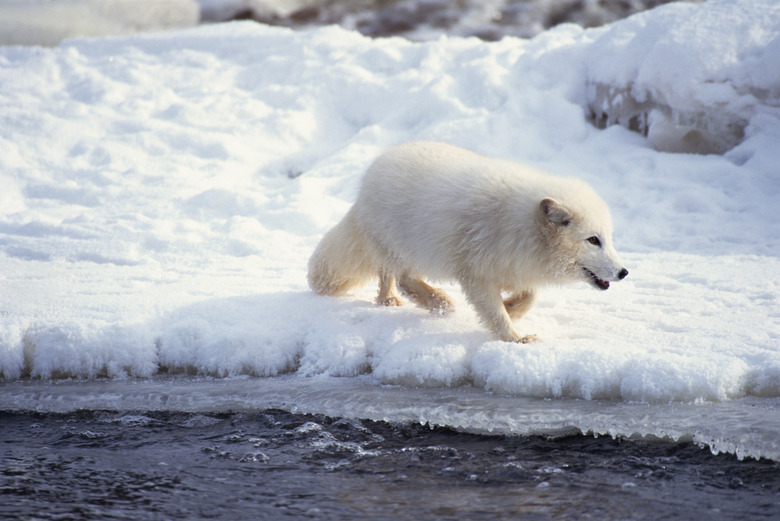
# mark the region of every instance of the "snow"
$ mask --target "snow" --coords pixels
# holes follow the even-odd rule
[[[0,45],[56,45],[64,39],[83,36],[116,35],[174,27],[185,27],[194,25],[200,20],[200,6],[195,0],[9,0],[0,0]]]
[[[531,40],[508,38],[494,43],[452,37],[419,44],[397,38],[373,40],[336,26],[297,32],[245,22],[207,26],[159,34],[70,40],[55,48],[0,47],[0,376],[0,400],[14,400],[22,378],[41,380],[41,394],[65,392],[50,379],[108,377],[124,395],[128,376],[154,380],[165,373],[247,379],[260,387],[282,377],[286,391],[323,380],[331,389],[403,387],[420,406],[420,418],[454,422],[458,412],[438,417],[424,406],[434,389],[453,389],[483,397],[465,425],[486,430],[499,404],[534,400],[538,428],[548,428],[543,405],[566,407],[565,421],[580,429],[619,434],[692,435],[689,427],[664,423],[664,409],[722,407],[731,431],[708,422],[698,432],[718,431],[716,446],[732,452],[777,458],[780,429],[780,228],[775,217],[780,188],[780,118],[777,71],[780,13],[772,2],[711,1],[693,6],[675,3],[597,30],[562,25]],[[616,245],[631,275],[605,293],[585,285],[548,289],[517,328],[542,339],[539,344],[517,345],[493,341],[455,285],[442,283],[455,300],[456,312],[443,318],[412,306],[375,308],[373,286],[344,299],[315,296],[306,286],[306,261],[322,235],[342,217],[354,199],[362,172],[376,155],[394,143],[433,138],[588,181],[612,207]],[[661,153],[648,138],[617,125],[600,130],[587,121],[594,81],[628,93],[638,102],[669,103],[675,113],[722,114],[745,123],[742,139],[722,155]],[[621,408],[604,424],[586,416],[600,402],[649,404],[661,411],[642,425]],[[361,407],[381,419],[402,401],[389,401]],[[757,440],[745,431],[762,421],[768,431]],[[668,46],[671,40],[707,61],[701,62]],[[710,134],[729,137],[729,126],[711,125]],[[534,428],[515,418],[507,429]],[[25,394],[26,407],[43,403]],[[632,37],[644,44],[629,53]],[[679,130],[667,125],[669,140]]]
[[[749,122],[758,114],[766,111],[776,114],[780,106],[780,42],[776,30],[780,14],[780,4],[772,0],[749,1],[744,9],[732,2],[713,2],[704,8],[691,4],[674,5],[639,14],[609,30],[591,46],[588,62],[589,105],[598,118],[605,101],[609,120],[629,126],[631,118],[641,117],[650,141],[657,149],[675,152],[723,152],[732,148],[742,140]],[[728,28],[724,28],[724,20],[728,20]]]

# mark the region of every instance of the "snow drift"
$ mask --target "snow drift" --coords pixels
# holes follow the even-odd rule
[[[764,132],[763,115],[775,118],[780,110],[780,37],[777,32],[780,21],[780,4],[771,0],[745,2],[709,2],[703,6],[690,4],[670,5],[636,15],[608,30],[591,45],[588,62],[588,104],[592,117],[600,127],[616,123],[645,134],[656,149],[673,152],[723,153],[741,142],[747,134]]]

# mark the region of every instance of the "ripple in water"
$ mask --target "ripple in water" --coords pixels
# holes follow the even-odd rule
[[[416,424],[397,424],[294,414],[276,410],[250,414],[132,413],[83,412],[67,414],[1,413],[3,457],[0,473],[0,489],[3,495],[0,517],[24,519],[198,519],[202,518],[253,519],[567,519],[777,519],[780,514],[780,464],[770,461],[738,460],[732,455],[714,455],[689,443],[634,441],[604,437],[570,436],[558,438],[474,435]]]

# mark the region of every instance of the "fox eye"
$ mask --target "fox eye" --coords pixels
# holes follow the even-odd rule
[[[587,240],[590,244],[599,247],[601,247],[601,243],[599,238],[596,236],[591,236],[593,237],[589,237]]]

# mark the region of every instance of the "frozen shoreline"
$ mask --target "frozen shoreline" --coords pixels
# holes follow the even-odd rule
[[[718,403],[692,403],[654,404],[596,400],[590,401],[563,399],[550,400],[488,394],[472,387],[436,389],[380,385],[374,377],[364,377],[347,379],[327,377],[302,378],[286,376],[271,378],[210,378],[162,377],[142,379],[58,382],[54,385],[33,381],[0,384],[0,410],[9,411],[65,414],[80,411],[220,413],[258,412],[267,409],[279,409],[298,414],[323,414],[327,416],[404,423],[415,423],[449,427],[474,434],[563,436],[577,433],[627,438],[660,439],[675,442],[690,441],[715,453],[730,453],[742,458],[780,460],[780,443],[775,435],[780,429],[780,417],[776,413],[780,403],[778,398],[747,398]]]

